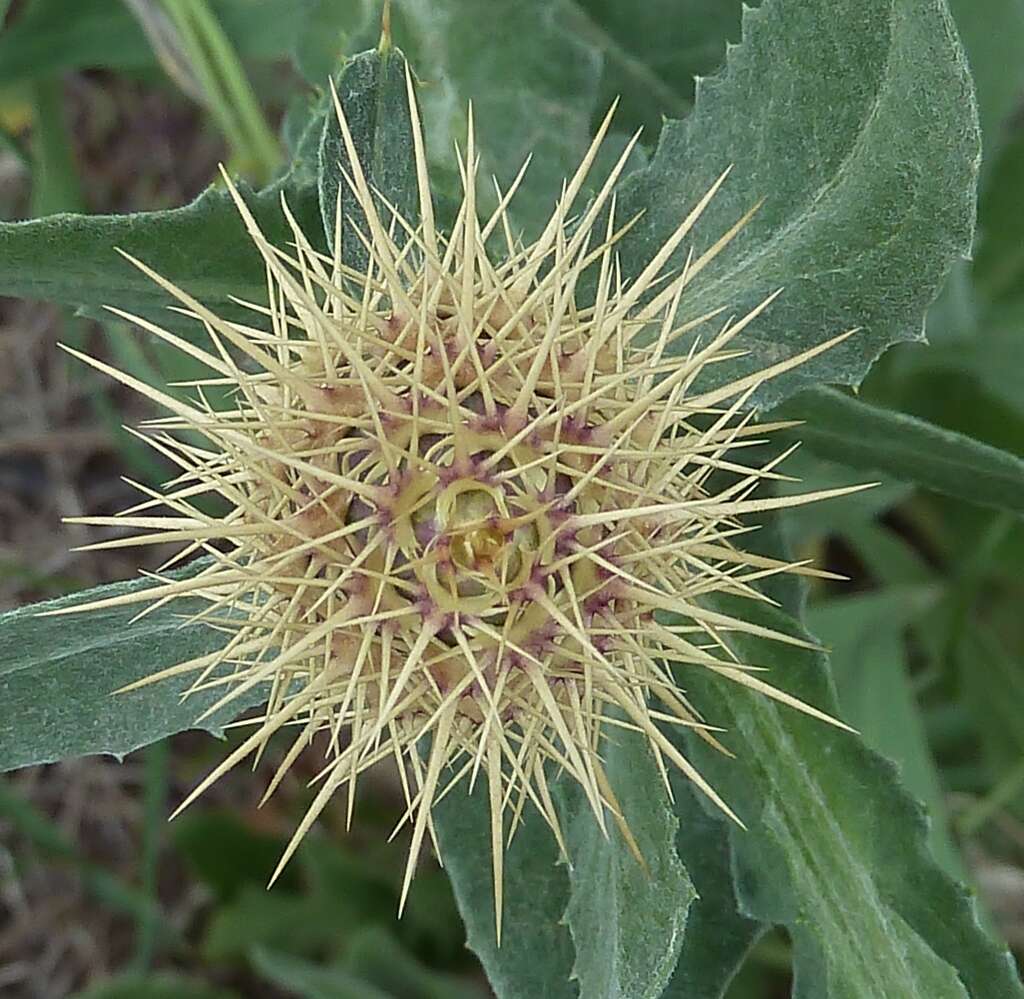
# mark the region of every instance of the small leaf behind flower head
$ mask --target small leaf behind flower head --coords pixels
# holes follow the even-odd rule
[[[740,912],[732,879],[728,820],[719,815],[711,815],[697,802],[697,792],[681,774],[671,773],[670,777],[678,822],[676,847],[693,880],[697,894],[688,911],[686,930],[677,964],[662,999],[721,999],[751,947],[766,927]]]
[[[501,945],[495,943],[487,803],[481,787],[470,797],[458,788],[438,805],[435,817],[444,865],[453,885],[471,947],[480,958],[500,999],[532,999],[539,994],[554,999],[655,999],[663,993],[683,943],[688,910],[696,894],[676,851],[676,820],[645,740],[631,732],[617,729],[601,750],[609,778],[644,863],[637,861],[609,813],[605,815],[609,835],[603,834],[578,787],[567,780],[555,783],[569,856],[568,863],[559,860],[555,838],[529,803],[505,859],[505,903]]]
[[[526,808],[522,822],[505,855],[505,892],[502,943],[496,943],[491,867],[490,826],[486,788],[481,780],[471,796],[461,787],[437,804],[434,815],[443,865],[450,879],[467,934],[467,944],[478,956],[499,999],[577,999],[578,986],[570,980],[574,961],[573,943],[564,918],[569,899],[569,881],[564,864],[559,863],[557,843],[539,813],[531,805]]]
[[[101,587],[0,615],[0,704],[4,721],[0,726],[0,771],[85,754],[107,753],[119,756],[193,726],[217,733],[239,712],[265,699],[265,688],[254,689],[230,709],[197,723],[197,719],[221,695],[218,689],[195,694],[183,702],[179,698],[191,678],[171,680],[122,694],[113,693],[121,687],[161,668],[212,652],[224,644],[224,634],[202,625],[184,625],[185,616],[208,605],[180,600],[128,625],[145,603],[134,603],[65,617],[41,618],[36,615],[91,601],[135,593],[152,585],[149,580],[141,579]],[[195,563],[172,577],[183,578],[195,571]]]
[[[381,49],[360,53],[345,63],[335,82],[338,99],[345,113],[361,169],[371,190],[378,193],[378,212],[385,227],[391,224],[393,208],[413,226],[419,218],[411,123],[406,78],[406,60],[400,51],[382,43]],[[344,262],[360,272],[365,272],[368,256],[361,240],[369,237],[362,211],[345,175],[352,179],[353,167],[337,116],[329,105],[319,151],[319,193],[321,213],[328,244],[333,245],[339,206]],[[395,234],[396,243],[404,243],[404,233],[400,227]]]

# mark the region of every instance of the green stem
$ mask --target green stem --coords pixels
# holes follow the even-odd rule
[[[281,163],[281,150],[277,139],[268,124],[242,65],[229,40],[208,5],[207,0],[193,0],[192,15],[211,54],[214,66],[219,70],[228,95],[239,117],[253,149],[269,176]]]
[[[268,181],[281,162],[280,148],[264,117],[238,58],[225,34],[204,0],[164,0],[164,6],[180,37],[182,46],[189,59],[206,96],[207,107],[227,139],[235,158],[241,162],[243,171],[251,174],[258,181]]]
[[[141,891],[151,902],[154,909],[159,910],[158,883],[159,858],[166,822],[166,803],[169,780],[169,747],[166,739],[146,747],[144,751],[144,805],[140,871]],[[159,937],[158,923],[149,917],[138,919],[137,928],[135,966],[140,971],[146,971],[150,967]]]
[[[33,137],[34,162],[31,215],[38,217],[64,212],[81,211],[85,204],[70,135],[64,116],[62,87],[57,77],[37,81],[33,87],[35,119]]]
[[[207,109],[214,119],[235,155],[245,160],[249,158],[245,137],[236,121],[231,109],[224,100],[215,73],[193,24],[186,7],[177,0],[164,0],[165,7],[181,40],[182,47],[188,57],[205,95]]]

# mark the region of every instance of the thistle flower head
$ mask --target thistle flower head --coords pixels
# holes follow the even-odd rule
[[[728,815],[734,814],[666,735],[666,726],[683,726],[719,745],[682,688],[685,669],[704,669],[820,718],[828,717],[771,686],[734,659],[722,634],[733,629],[800,645],[794,638],[709,609],[702,598],[719,591],[759,600],[754,581],[773,572],[814,570],[746,553],[737,544],[744,514],[825,497],[839,491],[784,498],[753,497],[781,459],[748,467],[742,450],[774,427],[755,424],[745,406],[756,387],[832,345],[838,338],[717,388],[701,388],[701,373],[735,354],[734,341],[770,304],[773,295],[744,316],[684,316],[687,287],[741,228],[744,218],[705,251],[684,256],[688,236],[725,175],[687,213],[637,277],[623,278],[615,250],[630,221],[616,216],[614,191],[629,149],[588,204],[578,202],[611,116],[606,119],[539,238],[526,246],[513,233],[507,210],[515,185],[482,220],[476,202],[478,160],[471,126],[461,167],[465,198],[450,233],[436,227],[413,87],[407,76],[419,198],[419,219],[400,218],[366,179],[340,103],[335,102],[348,160],[346,180],[361,217],[351,227],[336,223],[333,254],[320,253],[282,203],[295,240],[288,248],[269,244],[240,194],[224,178],[268,273],[267,301],[250,325],[226,320],[140,262],[135,262],[206,329],[202,348],[144,319],[117,313],[210,367],[189,404],[84,355],[86,360],[170,410],[148,438],[182,473],[166,488],[118,518],[84,518],[86,523],[134,528],[139,533],[95,546],[176,542],[210,560],[193,578],[164,580],[140,598],[163,601],[186,595],[209,602],[200,619],[229,632],[222,649],[143,680],[195,673],[193,690],[219,685],[223,708],[257,685],[268,685],[269,697],[249,734],[188,799],[287,727],[294,737],[267,794],[318,732],[327,751],[317,795],[282,859],[282,865],[338,789],[347,788],[350,818],[359,775],[381,759],[394,759],[405,793],[412,841],[402,901],[439,797],[482,778],[489,789],[496,908],[500,933],[503,850],[526,808],[536,808],[562,843],[550,782],[556,772],[578,783],[602,828],[608,814],[632,843],[602,764],[603,745],[612,724],[643,733],[662,771],[677,766]],[[358,273],[344,263],[342,230],[361,241],[368,264]],[[194,501],[215,492],[229,504],[223,517],[206,514]],[[229,408],[211,407],[203,390],[210,383],[231,389]]]

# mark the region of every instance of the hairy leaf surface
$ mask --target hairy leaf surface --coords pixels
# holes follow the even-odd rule
[[[123,754],[193,726],[218,733],[236,714],[266,698],[266,689],[255,689],[237,700],[229,712],[219,712],[199,724],[198,717],[224,693],[217,688],[180,700],[191,678],[176,678],[117,696],[115,690],[159,669],[212,652],[224,644],[224,634],[202,625],[184,625],[185,617],[205,607],[205,602],[182,600],[156,610],[133,624],[131,620],[146,604],[141,603],[55,618],[39,618],[38,613],[138,591],[153,584],[145,579],[107,585],[0,615],[0,699],[4,720],[0,727],[0,770],[95,753]]]
[[[676,966],[662,999],[721,999],[750,949],[766,927],[741,913],[733,884],[727,820],[719,813],[713,814],[700,803],[690,781],[674,771],[670,776],[678,819],[676,848],[692,880],[697,894],[688,911],[683,943]]]
[[[96,312],[109,304],[153,319],[165,326],[196,330],[198,324],[166,309],[170,298],[151,280],[116,253],[115,247],[135,256],[227,318],[251,323],[260,321],[257,315],[230,302],[231,297],[262,304],[266,298],[266,279],[264,267],[227,192],[211,186],[189,205],[171,210],[111,216],[64,214],[22,222],[0,222],[0,294],[47,300]],[[243,188],[244,197],[271,241],[283,247],[290,237],[279,203],[282,192],[312,240],[321,232],[316,189],[313,185],[294,185],[287,181],[258,193]]]
[[[606,771],[643,861],[642,865],[629,849],[608,815],[609,835],[603,833],[579,789],[572,789],[572,814],[568,828],[570,898],[566,914],[576,951],[574,973],[579,982],[581,996],[597,999],[658,999],[675,967],[695,891],[675,849],[678,823],[644,737],[629,731],[613,732],[603,751]]]
[[[378,195],[378,213],[384,226],[390,229],[394,209],[411,225],[418,220],[416,178],[404,56],[392,47],[361,53],[347,62],[337,78],[337,91],[366,182]],[[329,244],[334,244],[340,198],[342,254],[349,265],[364,273],[369,259],[363,241],[371,236],[348,179],[355,176],[333,104],[328,107],[319,148],[319,197],[324,230]],[[396,242],[404,243],[404,231],[399,228],[395,233]]]
[[[505,896],[501,947],[496,944],[490,842],[490,821],[486,791],[481,781],[470,797],[461,788],[438,803],[433,813],[443,864],[449,876],[466,929],[468,945],[480,959],[499,999],[577,999],[579,987],[570,980],[575,958],[572,938],[564,918],[571,894],[565,865],[560,862],[554,837],[538,812],[528,805],[521,824],[505,855]]]
[[[876,357],[892,342],[922,338],[924,313],[952,263],[970,252],[980,136],[970,77],[944,0],[839,0],[833,3],[791,3],[768,0],[759,8],[744,11],[742,44],[729,50],[723,71],[700,82],[693,111],[684,122],[666,124],[650,167],[623,183],[617,215],[623,220],[645,213],[621,244],[625,273],[634,276],[713,182],[730,166],[732,173],[695,230],[699,253],[764,199],[764,204],[730,246],[697,277],[684,301],[687,314],[698,315],[712,308],[748,309],[781,286],[786,290],[768,312],[734,342],[750,355],[716,367],[721,381],[767,365],[855,327],[859,334],[758,391],[757,402],[770,406],[807,384],[823,382],[859,383]]]

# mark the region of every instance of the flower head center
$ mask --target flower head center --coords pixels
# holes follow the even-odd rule
[[[451,544],[452,560],[462,568],[474,571],[485,571],[492,568],[505,547],[507,535],[497,525],[489,524],[454,535]]]
[[[500,489],[472,480],[457,480],[449,485],[438,498],[436,508],[438,524],[446,540],[454,584],[461,595],[478,595],[491,589],[498,598],[502,589],[521,574],[524,564],[523,545],[529,542],[510,514],[505,493]]]

